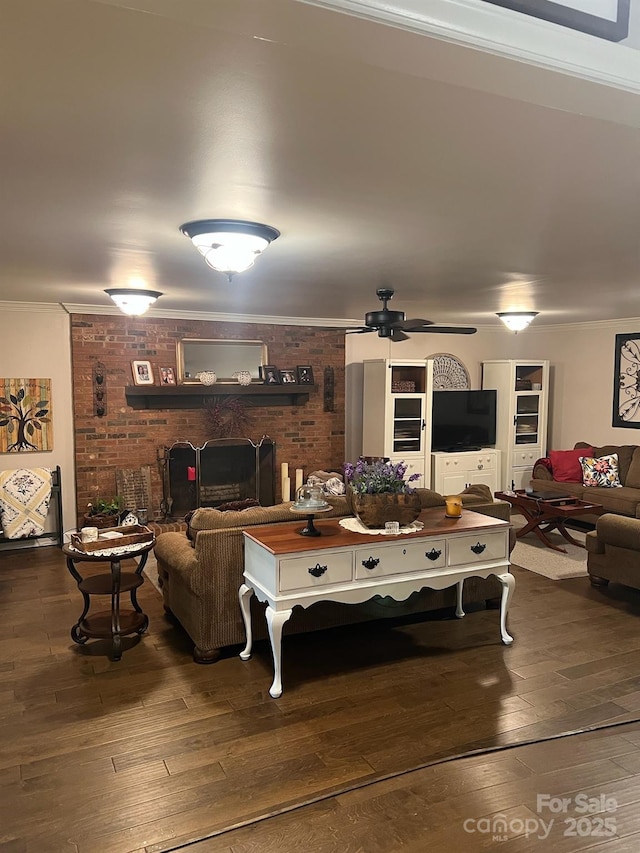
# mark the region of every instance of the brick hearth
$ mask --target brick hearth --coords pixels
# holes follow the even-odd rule
[[[263,340],[268,348],[269,363],[286,368],[309,363],[314,369],[316,387],[309,388],[309,403],[295,406],[271,406],[263,402],[248,409],[252,421],[242,437],[257,441],[266,433],[276,442],[276,467],[287,461],[291,469],[301,467],[307,472],[322,468],[339,468],[344,460],[344,333],[301,327],[93,315],[75,315],[72,324],[72,345],[78,515],[82,513],[88,502],[116,493],[115,469],[151,465],[152,498],[148,519],[159,519],[162,485],[159,458],[163,448],[177,441],[189,441],[197,445],[216,437],[208,430],[203,409],[134,410],[126,403],[125,388],[133,384],[131,365],[132,360],[149,360],[152,364],[157,384],[160,367],[176,367],[176,343],[183,338],[246,340]],[[104,364],[106,372],[106,414],[102,418],[94,414],[93,369],[97,362]],[[335,412],[323,412],[323,369],[328,366],[335,369]]]

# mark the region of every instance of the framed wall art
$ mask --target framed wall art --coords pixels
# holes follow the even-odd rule
[[[137,360],[132,362],[132,366],[133,380],[135,385],[154,385],[154,380],[153,370],[150,361],[139,361]]]
[[[53,451],[51,391],[51,379],[0,379],[0,453],[21,452]]]
[[[490,3],[553,23],[604,39],[617,42],[627,38],[629,31],[629,18],[630,0],[484,0]]]
[[[616,335],[615,342],[613,412],[612,427],[640,428],[640,332]]]

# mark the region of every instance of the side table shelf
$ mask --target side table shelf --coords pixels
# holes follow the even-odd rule
[[[62,548],[67,560],[67,568],[75,580],[83,597],[84,607],[80,616],[71,629],[71,639],[82,646],[89,638],[100,639],[111,639],[111,660],[116,661],[120,660],[122,653],[121,637],[136,633],[141,636],[146,630],[150,621],[137,602],[137,590],[145,582],[142,574],[149,552],[155,544],[155,539],[125,554],[85,554],[69,546]],[[84,577],[76,565],[84,562],[100,562],[109,564],[110,571]],[[111,596],[110,609],[89,613],[92,595],[101,596]],[[121,561],[131,559],[138,560],[135,571],[122,571]],[[120,598],[122,593],[129,593],[132,609],[121,610]]]

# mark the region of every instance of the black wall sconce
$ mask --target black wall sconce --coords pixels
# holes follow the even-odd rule
[[[106,370],[104,364],[100,362],[96,362],[93,367],[93,391],[94,413],[97,417],[103,417],[106,413],[107,390],[106,385]]]

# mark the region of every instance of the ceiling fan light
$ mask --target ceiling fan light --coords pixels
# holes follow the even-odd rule
[[[147,290],[131,288],[110,288],[105,291],[123,313],[129,316],[140,316],[146,312],[162,293],[158,291]]]
[[[240,220],[202,220],[185,223],[179,230],[191,239],[197,249],[204,257],[207,264],[215,270],[227,274],[230,278],[233,274],[245,271],[253,265],[256,259],[273,240],[280,236],[280,232],[268,225]]]
[[[502,321],[508,329],[516,333],[525,329],[538,314],[539,312],[522,312],[513,311],[511,312],[501,312],[496,314]]]

